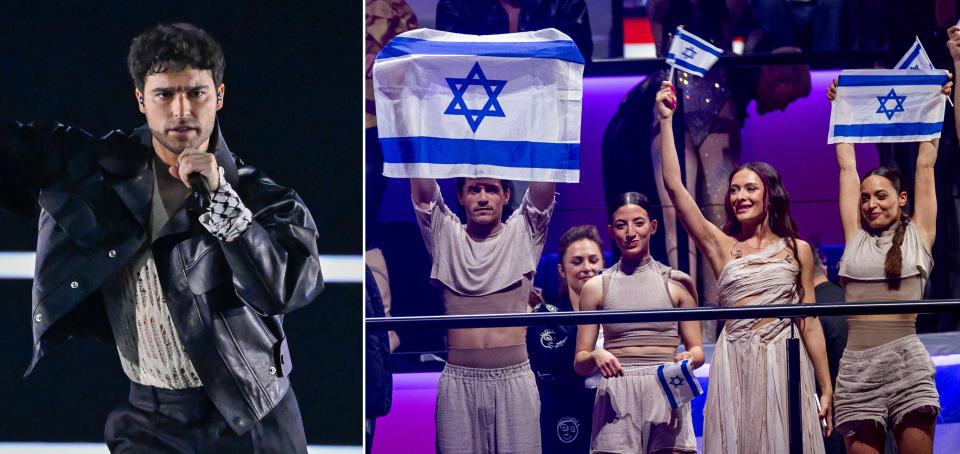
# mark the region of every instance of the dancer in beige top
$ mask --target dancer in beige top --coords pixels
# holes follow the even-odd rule
[[[697,452],[689,402],[673,409],[662,390],[656,374],[659,365],[688,359],[694,369],[704,362],[698,321],[666,321],[604,324],[604,348],[595,348],[599,329],[597,324],[581,325],[578,331],[575,368],[580,375],[587,375],[599,370],[604,377],[599,386],[594,406],[591,445],[591,453],[676,453]],[[622,252],[622,258],[603,274],[588,281],[581,293],[581,310],[608,310],[697,307],[695,285],[690,276],[659,263],[650,256],[650,237],[657,231],[657,221],[649,218],[649,201],[642,193],[628,192],[620,195],[610,207],[610,235]],[[678,354],[677,347],[682,339],[686,350]]]
[[[914,212],[912,217],[904,212],[908,193],[902,190],[900,173],[893,169],[882,167],[869,171],[861,181],[858,175],[854,147],[851,143],[836,143],[837,160],[840,168],[839,205],[846,245],[839,272],[848,302],[867,301],[920,300],[933,265],[931,249],[935,239],[937,210],[934,175],[939,139],[919,143],[914,186]],[[848,315],[849,334],[838,372],[835,410],[837,429],[844,435],[848,452],[852,454],[883,452],[888,429],[892,429],[900,452],[932,453],[934,431],[940,407],[934,377],[935,369],[929,354],[916,335],[916,314]],[[837,96],[836,79],[827,92],[832,102]],[[953,82],[948,82],[941,90],[949,97]],[[954,27],[949,30],[960,42],[960,29]]]
[[[426,247],[434,261],[430,278],[441,291],[446,315],[527,312],[532,283],[544,244],[554,204],[555,183],[532,182],[524,194],[519,208],[503,223],[502,212],[511,195],[509,182],[493,178],[457,178],[457,200],[464,207],[467,223],[463,224],[445,204],[436,180],[412,178],[410,182],[414,209]],[[436,420],[437,426],[437,452],[442,453],[538,453],[542,452],[539,425],[540,404],[535,379],[528,360],[526,345],[526,327],[492,327],[447,330],[448,358],[438,384]]]
[[[657,96],[656,112],[661,126],[663,183],[682,224],[710,263],[718,279],[720,305],[725,306],[813,303],[815,298],[812,274],[812,251],[807,243],[797,238],[796,224],[790,216],[788,196],[775,169],[767,164],[758,162],[743,164],[730,175],[725,207],[728,219],[722,231],[707,220],[683,185],[673,135],[671,103],[676,106],[676,95],[670,82],[664,82]],[[704,417],[703,449],[705,453],[780,453],[788,450],[787,385],[785,341],[793,332],[790,319],[729,320],[716,344],[712,360]],[[832,400],[832,389],[821,326],[817,318],[794,320],[822,391],[819,413],[808,366],[801,368],[801,380],[804,452],[823,453],[824,447],[817,417],[826,420],[828,434],[833,429],[828,413]]]

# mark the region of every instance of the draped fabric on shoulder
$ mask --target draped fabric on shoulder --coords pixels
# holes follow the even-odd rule
[[[757,319],[727,320],[717,342],[711,362],[709,385],[704,412],[703,453],[731,453],[788,452],[787,372],[785,340],[791,336],[790,320],[777,320],[763,324]],[[746,304],[754,306],[798,303],[795,277],[799,269],[785,241],[781,239],[761,252],[730,261],[721,272],[718,281],[720,305],[726,307],[752,297]],[[803,424],[803,444],[805,453],[823,453],[824,449],[818,421],[816,398],[811,364],[801,342],[801,393]]]

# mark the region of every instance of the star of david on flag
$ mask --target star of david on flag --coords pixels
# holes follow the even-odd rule
[[[373,77],[379,138],[384,158],[383,175],[396,178],[486,177],[532,181],[578,182],[583,68],[584,60],[573,41],[566,35],[554,29],[508,34],[479,36],[418,29],[401,34],[389,42],[375,59]]]
[[[890,92],[885,96],[878,96],[877,99],[880,105],[876,113],[881,113],[886,115],[888,120],[892,120],[894,114],[898,112],[904,112],[903,103],[907,96],[897,96],[895,89],[891,88]],[[896,105],[892,109],[887,107],[887,101],[895,102]]]
[[[940,137],[944,115],[946,96],[941,93],[941,86],[947,82],[947,70],[905,70],[845,70],[840,73],[837,84],[837,97],[832,106],[828,138],[830,144],[844,142],[856,143],[907,142],[925,141]]]
[[[699,383],[693,376],[689,360],[684,360],[680,362],[659,365],[657,369],[657,377],[663,391],[670,405],[674,409],[684,405],[703,393],[702,388]]]
[[[464,115],[472,130],[476,132],[484,117],[488,116],[495,117],[506,117],[496,98],[503,89],[507,81],[503,80],[488,80],[477,61],[466,78],[445,78],[453,94],[453,99],[443,114],[450,115]],[[487,97],[486,103],[479,109],[469,109],[464,99],[464,94],[471,85],[477,85],[483,87]]]
[[[722,49],[715,46],[691,33],[685,31],[682,27],[678,27],[675,32],[666,59],[668,64],[676,68],[702,77],[718,59],[723,53]]]

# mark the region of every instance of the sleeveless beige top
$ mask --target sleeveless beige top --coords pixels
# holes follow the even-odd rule
[[[896,225],[878,234],[872,234],[861,228],[846,245],[844,253],[840,263],[839,275],[845,278],[861,281],[886,281],[886,274],[884,268],[884,262],[887,253],[892,246],[892,241]],[[903,242],[901,246],[902,256],[901,280],[918,276],[920,280],[919,287],[921,291],[933,267],[933,259],[929,251],[924,246],[919,230],[912,221],[906,225]],[[921,294],[914,297],[920,298]]]
[[[607,310],[665,309],[675,307],[668,290],[671,268],[648,257],[637,267],[632,269],[618,262],[602,274],[603,286],[602,309]],[[660,346],[677,347],[679,343],[678,322],[674,321],[665,322],[648,322],[603,324],[604,340],[604,348],[647,346]]]

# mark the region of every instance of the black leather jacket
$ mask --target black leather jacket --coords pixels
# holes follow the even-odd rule
[[[150,245],[174,325],[212,401],[235,432],[244,433],[275,406],[289,389],[290,358],[282,325],[283,314],[312,301],[323,287],[318,259],[316,226],[307,208],[294,191],[277,185],[259,171],[242,163],[229,150],[216,127],[210,145],[229,182],[253,214],[253,224],[233,242],[219,241],[183,209],[174,213],[156,240]],[[16,212],[35,215],[38,200],[40,211],[32,312],[34,351],[27,375],[43,355],[71,336],[93,336],[113,341],[100,289],[104,281],[124,266],[149,239],[148,229],[153,180],[151,134],[145,126],[129,133],[115,131],[97,140],[81,130],[57,124],[49,127],[0,122],[0,205]]]

